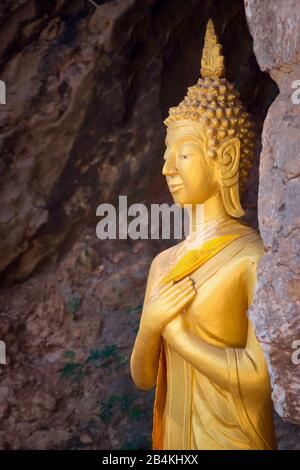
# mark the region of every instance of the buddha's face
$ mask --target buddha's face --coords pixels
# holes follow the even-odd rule
[[[186,121],[178,121],[168,127],[166,139],[166,150],[164,156],[165,161],[162,173],[166,178],[169,189],[175,202],[181,207],[186,204],[202,204],[217,193],[219,188],[213,161],[207,158],[206,154],[207,150],[207,138],[205,128],[202,123],[185,120]]]

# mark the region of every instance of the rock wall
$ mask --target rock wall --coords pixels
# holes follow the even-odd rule
[[[97,9],[87,0],[20,0],[15,2],[3,1],[0,6],[0,78],[7,83],[7,105],[0,108],[0,203],[0,268],[3,284],[0,294],[0,338],[7,343],[7,366],[0,366],[0,447],[8,449],[28,448],[71,449],[75,448],[114,449],[150,448],[153,391],[147,392],[136,390],[129,373],[129,360],[139,318],[149,264],[154,255],[166,247],[166,241],[130,241],[103,242],[96,238],[96,207],[103,202],[116,202],[119,194],[127,194],[132,202],[165,202],[169,200],[164,180],[161,174],[164,133],[162,122],[169,107],[178,104],[189,86],[197,81],[205,27],[209,17],[213,17],[223,45],[228,79],[234,82],[241,93],[242,99],[260,127],[278,90],[268,74],[259,69],[253,51],[252,41],[246,24],[243,0],[130,0],[98,1]],[[249,222],[256,226],[256,198],[260,143],[259,138],[257,157],[243,205],[247,211]],[[294,431],[283,427],[279,420],[278,434],[281,448],[295,447]],[[276,224],[276,216],[264,224]]]
[[[128,42],[138,25],[141,12],[133,0],[106,2],[95,8],[89,2],[47,1],[23,1],[17,10],[3,12],[1,34],[2,56],[0,73],[7,86],[7,105],[1,111],[1,133],[0,150],[2,158],[1,179],[1,252],[0,271],[4,272],[5,280],[13,282],[26,278],[36,267],[52,259],[64,245],[74,243],[82,227],[94,222],[97,203],[115,199],[118,187],[125,195],[134,187],[136,191],[146,188],[154,162],[158,157],[162,139],[158,101],[157,77],[160,72],[159,64],[154,60],[149,64],[150,51],[146,51],[139,64],[128,60]],[[147,88],[135,93],[142,79],[147,82]]]
[[[0,11],[0,76],[7,84],[7,105],[0,108],[1,137],[0,198],[1,202],[0,219],[1,247],[0,272],[5,283],[12,283],[24,279],[38,267],[48,263],[74,243],[83,227],[95,223],[95,213],[98,203],[114,201],[118,193],[128,194],[141,200],[150,181],[157,177],[158,184],[164,184],[160,174],[160,161],[163,144],[163,131],[162,119],[170,106],[180,101],[188,85],[195,83],[199,75],[199,64],[205,26],[209,16],[213,16],[220,34],[227,60],[227,77],[236,83],[246,104],[260,126],[268,106],[276,92],[270,80],[260,72],[254,58],[241,0],[218,2],[193,0],[145,1],[130,0],[100,1],[98,9],[86,0],[63,1],[22,0],[18,2],[3,2]],[[253,184],[249,184],[249,196],[245,204],[251,219],[255,220],[257,179],[255,174]]]
[[[263,346],[267,357],[273,385],[273,398],[276,410],[281,417],[291,422],[300,424],[300,373],[299,354],[295,354],[300,345],[300,214],[299,206],[300,198],[300,160],[299,156],[300,140],[300,104],[293,103],[292,94],[296,91],[293,87],[293,82],[300,79],[300,7],[299,2],[291,0],[286,1],[274,0],[267,2],[260,0],[245,0],[245,9],[249,28],[254,40],[254,51],[261,69],[269,74],[278,85],[280,92],[269,110],[264,124],[262,136],[262,152],[260,157],[258,210],[259,226],[266,252],[259,266],[257,291],[251,316],[256,326],[256,332]]]

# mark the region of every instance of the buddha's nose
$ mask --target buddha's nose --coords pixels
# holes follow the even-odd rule
[[[177,174],[177,168],[174,161],[172,161],[166,160],[162,170],[162,174],[165,176],[171,176]]]

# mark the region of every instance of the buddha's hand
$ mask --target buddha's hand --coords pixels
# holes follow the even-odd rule
[[[173,281],[162,288],[144,304],[143,312],[141,317],[140,328],[146,336],[150,336],[160,334],[166,325],[179,314],[186,304],[192,301],[196,293],[196,289],[194,288],[194,284],[190,277],[186,277],[176,283]]]

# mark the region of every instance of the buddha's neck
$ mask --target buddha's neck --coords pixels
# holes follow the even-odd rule
[[[189,211],[190,227],[190,233],[195,233],[203,231],[206,224],[208,225],[215,222],[231,219],[231,218],[227,213],[224,206],[220,193],[212,197],[205,202],[202,206],[198,207],[198,211],[195,206],[191,207]]]

